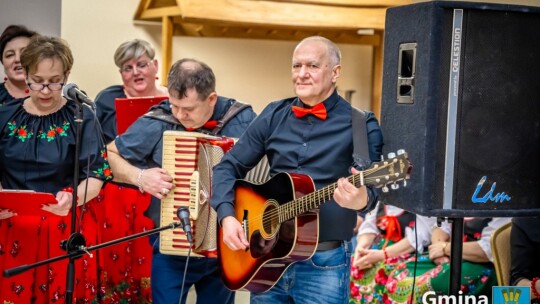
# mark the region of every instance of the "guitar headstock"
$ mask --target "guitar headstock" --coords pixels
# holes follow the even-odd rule
[[[388,159],[378,162],[372,164],[368,169],[364,171],[364,179],[366,184],[379,188],[382,187],[383,192],[388,192],[388,188],[387,185],[390,184],[390,188],[394,190],[399,188],[398,182],[403,181],[403,185],[406,186],[406,180],[410,178],[410,174],[412,169],[412,164],[408,158],[408,154],[403,150],[398,150],[397,153],[388,153]]]

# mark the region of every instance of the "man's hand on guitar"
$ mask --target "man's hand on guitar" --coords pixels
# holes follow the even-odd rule
[[[346,179],[348,178],[340,178],[337,182],[337,187],[334,192],[333,198],[341,207],[350,209],[357,210],[363,209],[366,205],[368,200],[367,190],[365,186],[361,186],[360,188],[357,188]],[[352,173],[356,174],[360,172],[352,167]]]
[[[243,250],[249,247],[249,244],[244,234],[242,226],[238,220],[232,216],[228,216],[224,218],[221,221],[223,237],[223,242],[232,250]]]

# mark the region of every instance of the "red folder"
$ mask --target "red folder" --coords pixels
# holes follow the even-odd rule
[[[19,215],[51,215],[51,213],[41,209],[43,205],[56,204],[57,202],[56,198],[50,193],[37,192],[25,190],[2,190],[0,193],[0,209],[7,209],[13,211]]]
[[[117,134],[119,135],[125,132],[134,121],[141,116],[148,112],[149,108],[160,103],[163,100],[169,98],[166,96],[159,96],[155,97],[149,97],[127,98],[115,98],[115,105],[117,121]]]

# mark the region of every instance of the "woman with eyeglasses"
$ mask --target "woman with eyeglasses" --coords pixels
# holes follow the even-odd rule
[[[158,62],[155,58],[155,50],[146,40],[134,39],[122,43],[116,50],[114,56],[115,63],[119,70],[123,85],[113,85],[101,91],[96,98],[96,113],[103,129],[104,136],[107,143],[112,141],[117,137],[115,98],[149,97],[168,96],[167,89],[156,84],[158,69]],[[145,237],[111,247],[102,249],[105,258],[103,267],[106,276],[101,279],[105,286],[105,300],[109,299],[130,300],[136,303],[144,303],[151,302],[151,291],[150,284],[152,249],[149,240]],[[100,207],[102,211],[98,213],[98,221],[102,230],[103,241],[108,241],[154,228],[153,221],[143,214],[150,204],[150,195],[141,192],[133,186],[111,182],[106,185],[100,195]]]
[[[119,69],[120,76],[122,80],[122,85],[113,85],[101,91],[96,98],[96,113],[103,129],[106,143],[111,142],[117,136],[115,102],[115,98],[138,97],[163,96],[169,96],[166,88],[156,84],[158,69],[158,62],[155,58],[155,50],[148,42],[140,39],[133,39],[123,43],[115,50],[114,59],[116,65]]]
[[[62,240],[67,240],[71,233],[71,212],[73,187],[77,187],[77,230],[85,236],[87,246],[96,245],[97,229],[93,215],[88,213],[89,205],[81,206],[95,197],[105,181],[112,178],[97,120],[88,107],[82,105],[83,119],[79,159],[75,159],[76,129],[75,115],[78,104],[63,97],[61,91],[69,76],[73,63],[73,56],[67,44],[60,38],[41,36],[33,36],[21,54],[21,64],[25,72],[29,97],[9,101],[0,108],[0,188],[51,193],[54,198],[53,203],[41,207],[41,211],[34,211],[35,215],[19,214],[17,210],[0,210],[0,269],[4,270],[18,266],[30,264],[66,254],[59,246]],[[0,277],[0,303],[64,303],[66,296],[67,259],[34,268],[9,278]],[[91,302],[96,300],[99,291],[97,283],[97,259],[84,254],[76,263],[73,295],[79,302]],[[79,166],[79,180],[74,184],[74,167],[76,161]],[[20,204],[29,202],[21,200]]]
[[[28,45],[30,38],[37,34],[36,32],[28,30],[25,26],[19,25],[9,25],[0,36],[0,61],[4,68],[4,82],[0,84],[0,106],[10,100],[23,97],[28,96],[28,89],[26,83],[26,76],[20,61],[20,55],[23,49]]]

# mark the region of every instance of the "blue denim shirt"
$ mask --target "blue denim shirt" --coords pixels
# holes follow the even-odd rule
[[[243,177],[265,154],[268,158],[272,173],[285,172],[309,175],[314,180],[316,190],[335,182],[341,177],[351,176],[350,169],[353,163],[352,106],[338,95],[336,90],[324,103],[327,110],[327,120],[321,120],[310,114],[298,119],[291,110],[291,106],[305,106],[298,98],[290,98],[270,103],[252,123],[237,143],[214,169],[212,192],[212,207],[217,210],[219,222],[226,216],[234,215],[234,188],[235,180]],[[320,205],[320,241],[337,240],[347,240],[351,238],[356,221],[357,211],[340,207],[334,200]],[[383,143],[382,133],[377,120],[373,114],[369,113],[367,120],[368,144],[371,161],[380,161]],[[368,187],[368,208],[374,208],[378,192]]]

